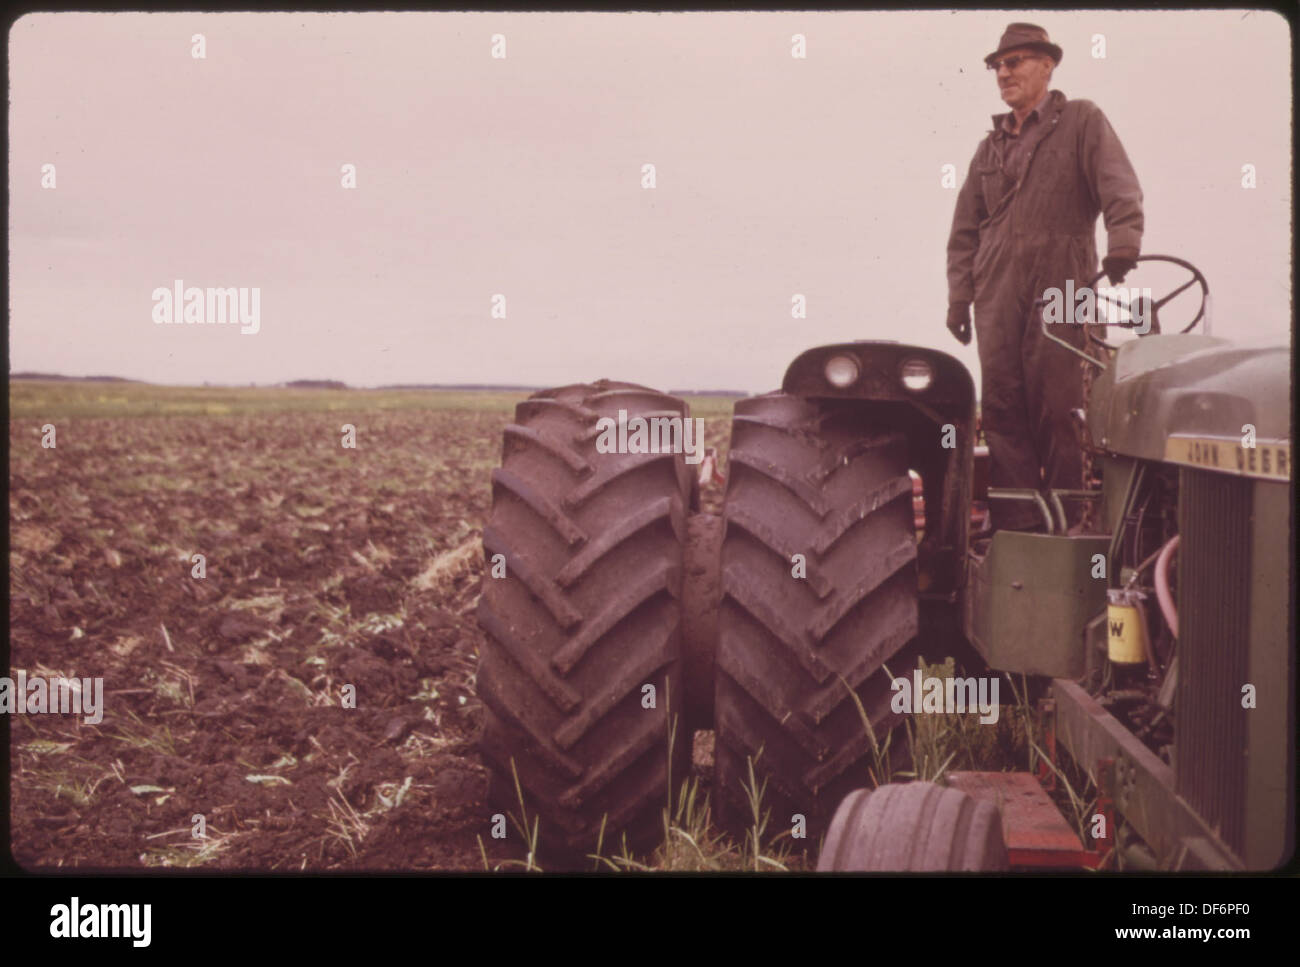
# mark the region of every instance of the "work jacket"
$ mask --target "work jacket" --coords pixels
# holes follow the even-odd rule
[[[1019,182],[1011,185],[1003,173],[1000,141],[991,130],[978,147],[958,196],[948,247],[949,302],[979,303],[999,300],[997,289],[1013,279],[1032,289],[1074,277],[1078,286],[1096,272],[1095,226],[1098,213],[1104,216],[1109,255],[1138,257],[1143,229],[1142,194],[1136,175],[1118,138],[1100,109],[1089,100],[1068,100],[1062,92],[1053,90],[1041,111],[1039,123],[1049,126],[1029,155]],[[1006,115],[994,116],[995,130]]]

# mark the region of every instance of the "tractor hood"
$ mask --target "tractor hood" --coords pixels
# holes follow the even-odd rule
[[[1145,337],[1121,345],[1113,365],[1095,378],[1087,423],[1093,443],[1114,453],[1145,459],[1181,463],[1224,472],[1279,479],[1290,479],[1290,357],[1286,347],[1244,348],[1214,336],[1170,334]],[[1254,445],[1249,443],[1252,426]]]

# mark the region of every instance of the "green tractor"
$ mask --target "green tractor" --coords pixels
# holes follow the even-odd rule
[[[715,732],[714,804],[725,822],[746,817],[757,784],[776,824],[790,823],[827,870],[1075,869],[1107,863],[1118,813],[1148,865],[1168,869],[1272,869],[1294,850],[1294,673],[1291,620],[1290,362],[1285,349],[1248,349],[1189,331],[1204,317],[1209,289],[1198,270],[1177,258],[1145,256],[1185,267],[1193,277],[1153,304],[1148,334],[1111,347],[1088,325],[1088,353],[1046,332],[1093,370],[1083,432],[1089,488],[1077,491],[989,491],[971,374],[945,352],[887,342],[859,342],[809,349],[788,366],[781,391],[739,401],[734,409],[722,516],[703,513],[685,402],[639,385],[604,381],[543,391],[520,403],[505,438],[483,540],[488,565],[478,615],[487,638],[476,683],[486,714],[480,747],[490,771],[489,803],[502,813],[517,811],[521,795],[551,850],[578,857],[621,839],[644,846],[663,833],[661,813],[688,772],[694,731]],[[888,734],[905,719],[893,700],[919,660],[956,656],[972,676],[1024,675],[1033,687],[1046,760],[1039,773],[952,772],[941,785],[921,781],[863,789]],[[1063,750],[1099,789],[1095,841],[1085,844],[1047,797]],[[987,500],[1028,500],[1043,517],[1040,532],[979,530]],[[1181,333],[1161,334],[1158,310],[1191,285],[1200,285],[1201,309]]]

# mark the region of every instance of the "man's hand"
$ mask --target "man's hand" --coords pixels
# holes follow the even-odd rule
[[[1123,282],[1126,275],[1136,267],[1136,259],[1128,256],[1109,255],[1102,261],[1102,267],[1111,285],[1116,286]]]
[[[946,325],[956,339],[964,345],[968,345],[971,340],[970,303],[959,302],[950,304],[948,312]]]

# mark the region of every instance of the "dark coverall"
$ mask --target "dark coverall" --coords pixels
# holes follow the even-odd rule
[[[1096,274],[1098,261],[1094,235],[1097,216],[1104,213],[1109,255],[1137,258],[1143,229],[1142,192],[1124,149],[1099,107],[1087,100],[1069,101],[1060,91],[1051,91],[1041,104],[1038,118],[1024,121],[1019,150],[1011,150],[1016,138],[1002,127],[1007,115],[994,115],[995,128],[979,145],[957,200],[948,248],[949,301],[973,303],[975,332],[982,373],[981,398],[982,425],[990,450],[991,487],[1079,489],[1082,485],[1082,442],[1070,411],[1083,405],[1082,360],[1043,337],[1037,312],[1030,318],[1031,308],[1049,286],[1064,290],[1068,278],[1077,290]],[[991,507],[996,528],[1029,529],[1042,520],[1032,504],[994,500]],[[1058,324],[1052,333],[1083,349],[1083,326]]]

